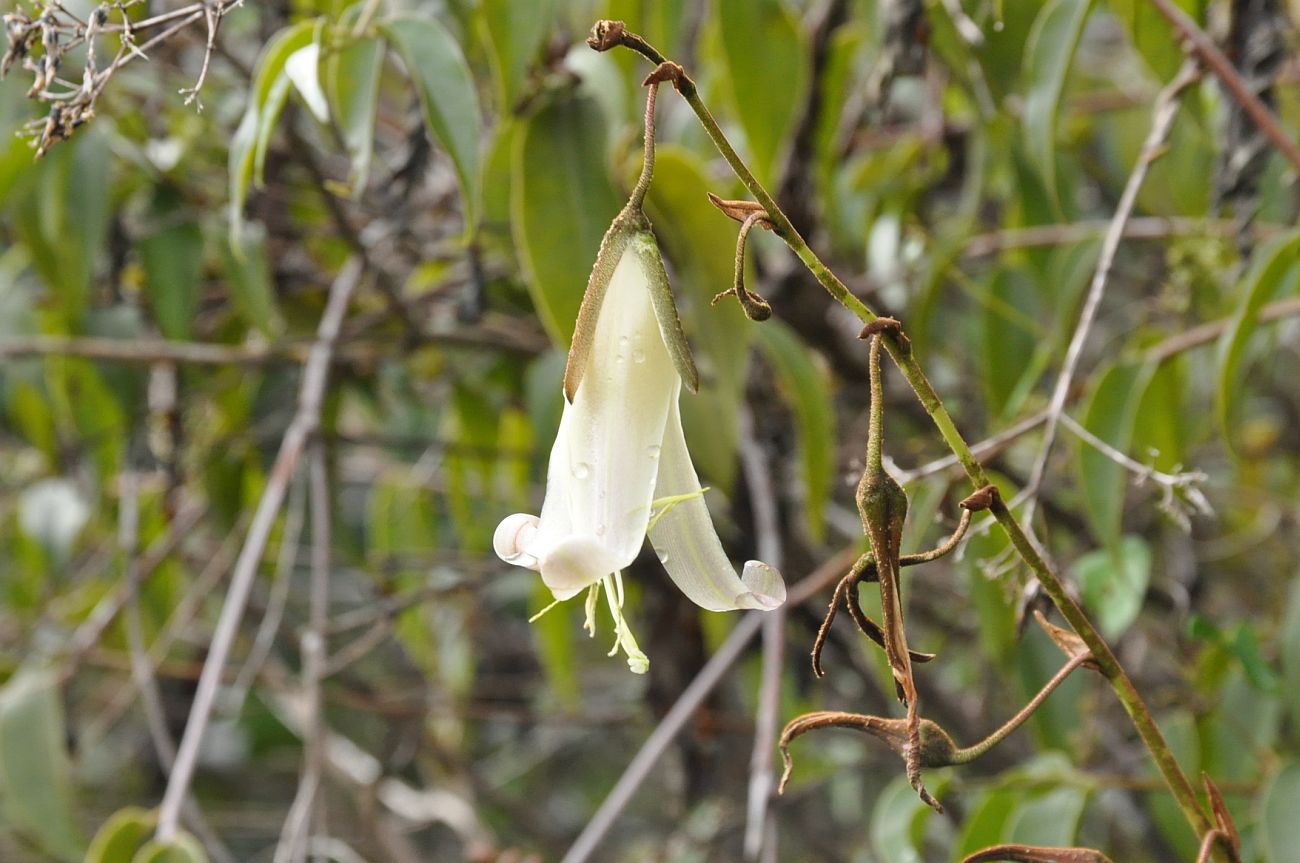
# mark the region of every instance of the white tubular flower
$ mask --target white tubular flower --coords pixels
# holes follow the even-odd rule
[[[495,531],[494,548],[504,561],[538,571],[558,602],[588,590],[589,631],[598,588],[602,586],[615,622],[616,649],[623,648],[634,671],[644,671],[648,662],[637,647],[622,617],[621,571],[638,556],[647,533],[670,577],[689,599],[709,611],[777,608],[787,595],[779,572],[760,561],[747,561],[739,577],[727,558],[709,516],[683,434],[678,405],[683,378],[693,391],[699,385],[695,368],[684,340],[657,245],[640,211],[630,206],[615,222],[604,240],[580,311],[565,378],[566,403],[549,462],[546,494],[540,517],[521,513],[506,517]]]

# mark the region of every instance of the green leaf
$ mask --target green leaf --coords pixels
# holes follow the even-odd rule
[[[261,186],[264,161],[271,134],[286,101],[291,83],[284,73],[285,62],[298,50],[315,42],[318,37],[318,21],[313,19],[298,23],[279,30],[265,45],[254,67],[253,81],[244,115],[231,140],[229,151],[229,218],[232,245],[237,246],[242,227],[243,211],[250,185],[254,182]]]
[[[900,774],[893,779],[881,793],[871,812],[870,831],[871,843],[880,859],[896,863],[922,863],[920,847],[925,825],[932,810],[918,798],[905,776]]]
[[[156,812],[136,807],[126,807],[116,812],[108,818],[95,835],[86,854],[84,863],[132,863],[137,852],[153,833],[157,822]]]
[[[1003,840],[1010,818],[1023,797],[1023,793],[1013,789],[997,789],[987,794],[964,821],[956,850],[957,855],[962,856],[998,844]]]
[[[1042,330],[1036,319],[1039,302],[1032,280],[1024,269],[997,269],[980,298],[983,304],[983,313],[980,318],[984,385],[990,414],[1005,418],[1015,415],[1025,394],[1042,369],[1031,362],[1037,348],[1044,341]]]
[[[69,762],[65,748],[66,733],[62,703],[57,677],[50,671],[19,671],[0,690],[0,790],[6,817],[12,826],[59,860],[79,860],[87,847],[76,826]]]
[[[1081,424],[1095,436],[1121,452],[1128,453],[1138,408],[1152,371],[1151,365],[1122,364],[1110,367],[1102,375],[1084,407]],[[1100,543],[1111,550],[1118,545],[1125,499],[1129,477],[1124,467],[1086,442],[1078,440],[1077,477],[1088,522]]]
[[[528,74],[537,59],[544,40],[549,31],[554,0],[483,0],[480,9],[494,75],[497,82],[500,111],[504,115],[512,112],[519,99]]]
[[[1181,39],[1170,23],[1149,0],[1106,0],[1111,12],[1122,24],[1134,47],[1150,68],[1156,80],[1162,82],[1171,79],[1181,65],[1184,55],[1181,45]],[[1204,23],[1204,0],[1173,0],[1174,5],[1181,7],[1191,18],[1199,23]]]
[[[57,299],[57,312],[66,328],[77,330],[89,302],[91,280],[106,241],[109,221],[109,145],[105,137],[92,128],[72,141],[54,148],[40,164],[32,168],[33,180],[15,215],[15,223],[20,238],[30,253],[33,266]]]
[[[451,159],[461,187],[467,232],[472,233],[477,228],[482,186],[480,146],[483,138],[481,117],[475,83],[460,47],[450,33],[433,17],[400,16],[380,23],[380,30],[400,55],[418,91],[430,134],[444,149]]]
[[[1152,558],[1148,544],[1139,536],[1129,535],[1122,538],[1113,554],[1109,549],[1099,549],[1085,554],[1076,561],[1073,567],[1075,577],[1079,583],[1085,602],[1092,611],[1099,626],[1108,639],[1115,639],[1124,633],[1140,612],[1150,579]]]
[[[373,151],[380,79],[384,56],[384,42],[373,38],[361,38],[328,55],[323,63],[322,80],[332,113],[336,119],[351,161],[350,179],[353,196],[359,195],[366,185]]]
[[[811,76],[808,52],[798,20],[781,0],[720,0],[716,4],[715,23],[723,50],[723,58],[737,113],[752,155],[751,166],[759,180],[769,186],[776,179],[792,128],[806,106],[806,95]]]
[[[1049,195],[1060,209],[1056,173],[1056,126],[1060,103],[1068,73],[1091,7],[1091,0],[1049,0],[1036,18],[1027,43],[1024,72],[1027,89],[1023,114],[1023,126],[1027,151],[1043,179]]]
[[[1021,844],[1054,847],[1069,846],[1075,843],[1078,827],[1087,799],[1087,790],[1077,787],[1061,787],[1040,794],[1028,796],[1010,817],[1007,827],[1010,841]]]
[[[1258,312],[1263,305],[1280,293],[1294,293],[1300,280],[1300,232],[1294,231],[1273,239],[1257,248],[1251,259],[1250,266],[1237,288],[1238,303],[1225,330],[1219,340],[1217,349],[1215,403],[1216,417],[1229,448],[1234,445],[1231,424],[1244,382],[1243,359],[1248,344],[1258,325]]]
[[[168,841],[152,840],[142,847],[130,863],[208,863],[208,857],[196,839],[188,834],[182,833]]]
[[[248,224],[237,241],[238,245],[232,248],[229,244],[222,244],[225,281],[234,304],[247,323],[268,337],[277,337],[283,331],[283,321],[275,298],[271,270],[266,248],[266,231],[260,222]]]
[[[828,370],[815,354],[801,342],[793,330],[779,320],[772,320],[757,327],[757,344],[775,374],[778,389],[792,409],[797,432],[805,496],[802,513],[806,528],[814,540],[821,541],[825,533],[825,508],[830,495],[836,454],[835,419]]]
[[[542,323],[555,344],[567,346],[601,239],[622,205],[607,172],[605,154],[605,122],[595,101],[566,93],[555,98],[515,130],[512,178],[512,224],[516,247],[527,276],[527,286]]]
[[[163,189],[158,192],[152,207],[154,220],[165,225],[162,229],[140,239],[136,244],[144,274],[144,287],[155,321],[165,338],[183,340],[190,338],[200,293],[203,264],[203,235],[198,223],[183,217],[184,204],[173,191]]]
[[[1300,820],[1296,817],[1300,809],[1300,762],[1291,760],[1285,762],[1262,795],[1260,826],[1264,856],[1267,863],[1289,863],[1295,859],[1295,851],[1300,845]]]

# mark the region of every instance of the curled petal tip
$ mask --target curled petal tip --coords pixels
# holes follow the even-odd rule
[[[538,559],[527,550],[535,539],[540,521],[538,517],[527,513],[515,513],[503,519],[495,530],[493,538],[493,547],[495,552],[504,562],[532,569],[538,569]]]
[[[786,600],[786,587],[779,571],[767,564],[757,560],[750,560],[745,563],[741,577],[742,583],[750,589],[737,600],[738,606],[760,610],[770,610],[780,607]]]

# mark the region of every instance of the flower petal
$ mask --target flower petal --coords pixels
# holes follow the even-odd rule
[[[786,599],[785,585],[777,570],[759,561],[745,563],[743,577],[738,577],[723,550],[700,491],[701,487],[686,446],[677,405],[675,399],[670,408],[666,425],[656,493],[661,497],[684,496],[661,516],[650,531],[650,539],[669,575],[681,591],[698,606],[713,611],[748,609],[768,610],[780,606]]]
[[[590,573],[601,573],[596,580],[604,579],[620,568],[617,561],[606,547],[592,538],[584,536],[572,536],[564,539],[549,549],[539,569],[544,582],[558,600],[567,600],[593,584]]]
[[[540,519],[536,516],[525,513],[515,513],[503,519],[494,532],[493,547],[499,558],[508,563],[535,570],[539,569],[539,563],[535,555],[528,550],[535,541]]]
[[[629,565],[643,546],[659,466],[661,445],[670,405],[675,403],[682,384],[660,333],[650,296],[642,256],[625,249],[609,281],[596,324],[587,369],[571,402],[566,402],[548,468],[547,490],[536,541],[529,549],[539,559],[544,579],[553,590],[575,591]],[[580,537],[608,554],[563,552],[567,556],[552,566],[551,555]]]

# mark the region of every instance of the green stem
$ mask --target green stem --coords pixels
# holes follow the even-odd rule
[[[999,497],[990,509],[1031,571],[1072,628],[1084,642],[1121,703],[1198,840],[1213,827],[1199,803],[1194,788],[1178,764],[1148,707],[1101,634],[1066,590],[1060,578]],[[693,81],[683,72],[674,82],[725,161],[769,216],[775,233],[782,238],[821,285],[836,300],[866,324],[879,317],[852,293],[814,252],[738,154],[699,95]],[[989,477],[964,440],[927,377],[903,340],[889,336],[884,343],[944,439],[977,489],[990,485]],[[603,44],[601,51],[618,44],[638,52],[657,65],[666,61],[662,54],[638,35],[621,31],[616,39]],[[607,22],[599,22],[595,33],[610,29]],[[1227,862],[1228,857],[1216,849],[1215,860]]]

